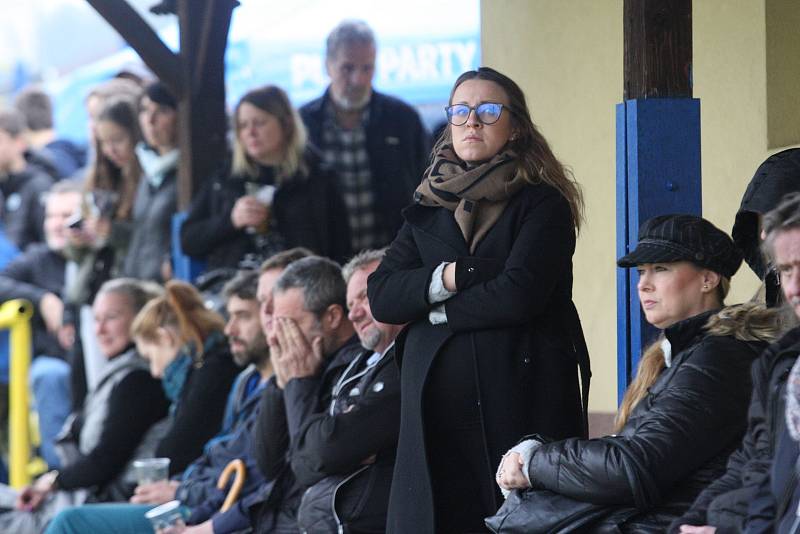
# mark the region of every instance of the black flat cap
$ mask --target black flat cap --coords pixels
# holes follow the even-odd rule
[[[730,278],[735,274],[742,262],[742,254],[728,235],[706,220],[693,215],[675,214],[654,217],[643,223],[639,230],[638,243],[634,251],[619,259],[616,264],[621,267],[631,267],[647,263],[667,263],[681,261],[688,261]]]

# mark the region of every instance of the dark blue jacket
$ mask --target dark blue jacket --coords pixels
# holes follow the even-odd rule
[[[191,523],[202,522],[219,510],[227,492],[218,490],[216,484],[220,473],[231,460],[241,459],[245,462],[247,478],[240,494],[244,496],[261,486],[264,480],[251,453],[252,445],[252,430],[258,412],[259,402],[265,384],[248,388],[248,384],[260,379],[259,373],[252,365],[240,373],[232,387],[221,432],[207,443],[201,457],[188,466],[181,478],[181,483],[176,493],[176,499],[193,509]]]
[[[420,182],[427,165],[431,146],[430,138],[417,113],[412,107],[396,98],[373,91],[369,105],[369,117],[366,129],[366,137],[376,214],[379,233],[393,238],[402,224],[401,210],[413,201],[413,193]],[[308,103],[299,110],[307,129],[311,143],[324,150],[323,127],[326,107],[330,102],[329,89],[323,96]]]

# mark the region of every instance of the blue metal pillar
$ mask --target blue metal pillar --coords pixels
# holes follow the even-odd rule
[[[183,222],[187,216],[187,212],[179,212],[174,215],[172,221],[172,231],[171,235],[172,245],[172,254],[173,272],[174,278],[188,282],[193,282],[206,269],[206,262],[187,255],[183,252],[180,243],[180,229]]]
[[[698,99],[686,98],[651,98],[626,101],[616,106],[616,161],[617,257],[621,257],[636,247],[639,224],[654,216],[671,213],[701,214],[700,117],[700,103]],[[617,283],[618,399],[621,399],[636,370],[641,349],[656,338],[658,331],[646,322],[640,308],[637,291],[638,276],[635,270],[617,268]]]

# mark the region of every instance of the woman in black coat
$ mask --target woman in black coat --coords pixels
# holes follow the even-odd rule
[[[488,67],[463,74],[456,82],[446,111],[450,125],[434,148],[433,163],[415,195],[416,203],[402,212],[406,221],[376,272],[370,275],[368,293],[373,316],[382,323],[410,324],[398,342],[397,357],[401,367],[402,416],[396,466],[393,479],[387,528],[389,532],[447,533],[482,530],[483,518],[495,511],[500,499],[493,482],[493,469],[502,454],[524,432],[536,431],[558,437],[583,435],[586,428],[578,381],[578,363],[585,365],[584,385],[588,387],[588,357],[576,310],[572,302],[572,256],[582,211],[582,200],[578,185],[569,177],[531,121],[522,91],[512,80]]]
[[[345,208],[333,172],[323,167],[320,157],[312,147],[306,144],[305,128],[284,91],[276,86],[266,86],[246,93],[239,102],[234,113],[234,150],[231,168],[209,182],[193,200],[181,229],[181,247],[186,254],[208,260],[208,268],[237,267],[242,260],[256,265],[278,251],[299,246],[308,248],[318,254],[342,261],[351,255],[349,231]]]
[[[700,491],[724,472],[726,458],[737,447],[746,428],[751,382],[750,365],[777,333],[775,312],[751,305],[720,309],[729,286],[729,280],[741,264],[741,254],[728,236],[703,219],[687,215],[669,215],[652,218],[641,227],[637,249],[617,262],[622,267],[636,267],[639,274],[638,291],[646,321],[664,330],[664,336],[642,354],[635,381],[630,385],[618,413],[616,436],[590,440],[574,438],[547,443],[529,439],[515,446],[504,458],[497,473],[498,484],[506,490],[532,487],[537,490],[548,490],[577,501],[605,505],[603,526],[616,527],[615,532],[664,532],[672,520],[685,511]],[[543,506],[534,499],[527,502],[541,514]],[[564,505],[544,519],[550,519],[564,513]],[[592,532],[600,526],[581,525],[582,532]],[[543,521],[536,521],[530,532],[539,532]]]

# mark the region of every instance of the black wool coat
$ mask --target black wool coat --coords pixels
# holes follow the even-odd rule
[[[379,321],[396,324],[410,323],[398,339],[397,356],[401,369],[401,427],[387,526],[389,532],[434,532],[433,497],[426,454],[423,416],[425,412],[424,389],[437,387],[426,380],[434,358],[447,351],[454,351],[476,374],[487,464],[493,472],[501,457],[524,434],[535,432],[554,437],[582,436],[585,428],[578,382],[578,360],[589,361],[576,309],[571,299],[572,283],[572,257],[576,243],[569,204],[554,188],[541,184],[526,186],[510,200],[502,215],[471,254],[450,210],[414,205],[403,211],[406,221],[377,270],[369,277],[368,294],[373,315]],[[457,294],[445,302],[447,325],[431,325],[428,316],[431,308],[427,296],[432,273],[440,263],[456,261]]]

